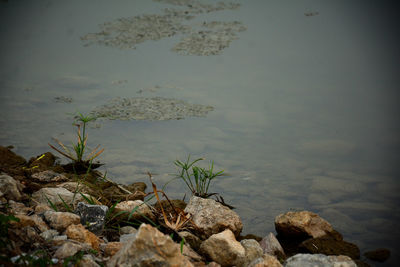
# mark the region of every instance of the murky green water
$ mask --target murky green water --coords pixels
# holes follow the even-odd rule
[[[400,260],[396,248],[400,234],[397,225],[400,219],[399,207],[399,167],[400,129],[397,121],[400,77],[396,74],[399,39],[392,7],[377,2],[341,1],[299,1],[295,3],[272,1],[242,1],[239,8],[194,15],[195,19],[180,21],[193,29],[211,21],[240,22],[247,30],[238,31],[218,55],[199,56],[171,50],[182,40],[184,32],[154,41],[148,40],[135,44],[136,50],[95,43],[89,45],[80,37],[101,31],[102,23],[145,14],[162,14],[164,8],[177,8],[166,3],[151,1],[11,1],[0,3],[0,59],[0,127],[0,144],[16,146],[15,152],[28,157],[50,150],[47,144],[53,136],[68,144],[75,136],[70,113],[78,111],[87,113],[115,98],[160,97],[213,107],[204,117],[186,117],[181,120],[150,121],[142,120],[100,120],[89,130],[89,141],[92,146],[99,144],[106,149],[101,157],[110,178],[120,182],[147,181],[146,171],[152,172],[159,187],[173,178],[175,159],[184,159],[188,154],[214,160],[217,168],[226,170],[227,176],[215,181],[211,190],[221,193],[226,201],[236,207],[245,224],[244,232],[263,236],[274,229],[273,220],[275,216],[289,210],[306,209],[316,212],[333,224],[348,240],[357,243],[363,251],[380,247],[391,248],[393,256],[388,264],[395,265]],[[169,183],[166,190],[171,197],[181,198],[185,189],[182,182],[177,181]]]

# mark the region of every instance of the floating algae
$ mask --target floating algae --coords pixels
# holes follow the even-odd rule
[[[153,0],[155,1],[174,5],[180,8],[167,8],[163,10],[163,14],[148,14],[124,18],[120,18],[110,22],[106,22],[100,25],[101,31],[96,33],[90,33],[81,37],[81,40],[86,42],[85,46],[96,44],[104,45],[121,49],[135,49],[137,44],[150,40],[157,40],[179,34],[183,35],[181,41],[170,50],[183,55],[214,55],[221,54],[223,49],[227,48],[232,41],[239,38],[237,33],[246,29],[241,22],[219,22],[217,21],[209,23],[205,22],[199,25],[186,26],[183,22],[193,19],[197,14],[207,13],[229,9],[230,10],[237,9],[241,4],[219,2],[207,4],[208,3],[191,0]]]
[[[106,104],[95,108],[91,113],[94,116],[101,118],[124,120],[178,120],[187,117],[202,117],[206,116],[208,112],[213,110],[213,107],[196,104],[191,104],[181,100],[158,97],[149,98],[137,97],[132,98],[116,98],[111,100]]]

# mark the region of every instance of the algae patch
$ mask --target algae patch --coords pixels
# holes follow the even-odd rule
[[[224,10],[233,10],[239,8],[240,4],[236,3],[214,2],[187,0],[153,0],[155,1],[176,6],[176,8],[165,8],[161,14],[145,14],[132,17],[126,17],[107,22],[100,25],[100,31],[96,33],[90,33],[81,37],[81,40],[85,42],[85,47],[94,44],[98,44],[121,49],[136,49],[136,45],[151,40],[155,41],[160,39],[177,35],[182,35],[181,40],[171,50],[182,55],[195,55],[202,56],[216,55],[221,54],[224,49],[228,47],[232,41],[238,39],[238,33],[247,29],[241,22],[235,21],[231,22],[211,21],[205,21],[199,24],[184,24],[199,15]]]
[[[99,118],[104,118],[114,120],[116,119],[121,120],[153,120],[151,121],[160,120],[175,120],[182,119],[186,117],[205,117],[209,111],[213,111],[213,107],[197,104],[191,104],[181,100],[169,98],[156,97],[148,98],[141,97],[125,98],[119,98],[121,97],[112,99],[107,103],[94,109],[91,114]]]

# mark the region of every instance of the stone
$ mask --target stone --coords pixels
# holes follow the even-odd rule
[[[71,192],[75,192],[78,188],[78,192],[80,192],[84,194],[91,194],[91,191],[89,187],[88,187],[84,184],[76,182],[63,182],[65,183],[58,184],[57,187],[64,188],[70,191]]]
[[[338,240],[331,238],[323,237],[318,238],[313,238],[303,241],[299,246],[306,251],[303,251],[312,254],[338,255],[343,255],[348,256],[353,259],[360,259],[360,252],[359,248],[355,244],[342,240]]]
[[[248,266],[249,267],[282,267],[282,265],[278,260],[277,258],[271,255],[267,254],[263,254],[262,256],[252,261]]]
[[[0,190],[3,194],[3,195],[7,200],[11,200],[18,201],[22,199],[22,196],[21,191],[23,190],[23,186],[17,181],[12,177],[6,174],[2,173],[1,175],[0,173]]]
[[[139,228],[135,237],[128,242],[109,260],[108,267],[119,266],[193,266],[192,263],[181,254],[179,244],[174,243],[172,239],[167,235],[165,235],[155,228],[150,225],[142,224]]]
[[[84,228],[81,224],[76,224],[78,225],[71,225],[67,228],[65,232],[69,239],[72,239],[82,243],[90,244],[92,248],[98,251],[99,251],[100,240],[96,235]]]
[[[205,255],[212,260],[218,263],[222,266],[227,266],[240,265],[243,263],[245,256],[245,248],[235,239],[235,235],[233,233],[230,229],[227,229],[222,232],[215,234],[211,235],[207,240],[203,241],[200,247],[200,252]]]
[[[82,225],[86,225],[88,230],[98,235],[100,235],[102,232],[104,228],[106,215],[108,211],[108,207],[104,205],[92,205],[81,202],[79,202],[77,208],[75,209],[75,213],[80,216],[81,223]]]
[[[74,254],[83,249],[83,247],[81,244],[73,242],[66,242],[60,246],[56,251],[54,255],[54,257],[59,258],[57,259],[62,259],[73,256]]]
[[[44,183],[55,182],[61,182],[68,181],[68,179],[65,175],[57,173],[51,170],[45,170],[47,171],[38,172],[31,175],[31,176],[35,181]]]
[[[305,237],[311,237],[316,238],[326,236],[331,236],[339,240],[342,239],[341,235],[336,231],[333,228],[328,222],[314,213],[309,211],[299,211],[295,212],[287,212],[287,213],[278,215],[275,219],[275,228],[279,235],[294,237],[292,236]]]
[[[156,219],[151,209],[147,204],[140,200],[135,200],[133,201],[123,201],[119,203],[115,206],[115,213],[121,212],[122,211],[126,211],[126,213],[121,217],[127,218],[131,214],[130,220],[136,220],[143,219],[142,214],[152,220]],[[134,208],[138,207],[136,211],[132,213],[131,212]]]
[[[44,217],[51,227],[59,231],[60,232],[62,232],[67,229],[68,226],[75,224],[80,224],[80,218],[78,215],[68,212],[57,212],[49,210],[44,213]]]
[[[79,266],[90,267],[100,267],[100,266],[96,261],[94,256],[90,254],[85,254],[87,255],[83,255],[83,256],[80,262],[79,261]]]
[[[137,229],[131,226],[124,226],[120,228],[120,232],[121,236],[123,234],[128,234],[137,233]]]
[[[183,255],[188,258],[189,258],[191,262],[202,262],[204,260],[202,256],[201,256],[196,252],[189,246],[185,244],[184,244],[182,248],[182,255]]]
[[[119,242],[124,243],[128,242],[129,241],[135,237],[137,233],[136,231],[136,233],[124,234],[120,236],[119,241]]]
[[[239,242],[244,247],[245,251],[245,256],[241,266],[245,267],[249,265],[252,261],[260,257],[264,254],[263,251],[263,250],[260,245],[256,240],[252,239],[245,239]]]
[[[321,254],[297,254],[285,260],[284,267],[303,267],[307,266],[320,267],[338,267],[336,266],[345,267],[357,267],[354,261],[352,261],[350,257],[344,256],[328,256]]]
[[[14,200],[9,200],[8,203],[9,209],[10,207],[10,212],[13,214],[20,214],[27,215],[27,214],[32,212],[34,210],[30,207],[26,207],[23,203],[12,201]]]
[[[106,256],[113,256],[122,248],[124,244],[120,242],[108,242],[105,247],[104,250],[105,257]]]
[[[389,249],[383,248],[379,248],[374,250],[365,252],[364,255],[367,258],[374,261],[380,262],[384,262],[390,257],[391,253]]]
[[[41,233],[40,235],[43,239],[49,241],[47,240],[52,240],[55,236],[59,235],[59,232],[58,231],[53,229],[48,229],[50,230],[47,230]]]
[[[260,242],[260,245],[263,250],[264,255],[265,254],[268,254],[276,257],[279,259],[284,259],[286,258],[285,253],[281,245],[273,233],[269,233],[268,235],[263,238]]]
[[[185,240],[185,243],[190,245],[190,247],[197,251],[200,247],[202,241],[195,235],[187,231],[180,231],[182,232],[178,232],[179,236]]]
[[[139,191],[145,193],[145,191],[147,187],[147,185],[143,182],[136,182],[134,183],[133,183],[129,185],[124,186],[126,189],[133,193],[137,191]]]
[[[185,210],[186,213],[190,213],[192,216],[192,220],[196,225],[199,228],[204,232],[206,238],[214,234],[224,231],[225,229],[229,229],[233,232],[235,236],[239,236],[239,235],[243,227],[243,225],[239,215],[227,207],[219,203],[212,199],[206,199],[194,196],[190,200]]]
[[[56,206],[58,210],[62,211],[66,211],[66,209],[62,200],[60,199],[62,199],[69,205],[71,205],[76,206],[78,202],[82,201],[83,199],[81,195],[79,194],[75,194],[71,192],[64,188],[41,188],[41,189],[37,191],[32,194],[32,200],[38,203],[38,204],[51,205],[48,200],[49,200]]]
[[[39,204],[37,205],[36,205],[34,209],[36,214],[45,214],[43,213],[49,210],[53,211],[53,209],[52,209],[47,205],[43,204]]]
[[[29,216],[21,214],[18,214],[14,216],[19,219],[19,222],[12,222],[13,224],[15,223],[17,227],[24,227],[29,226],[36,227],[41,232],[43,232],[49,230],[49,226],[42,220],[42,218],[35,214],[31,216]]]

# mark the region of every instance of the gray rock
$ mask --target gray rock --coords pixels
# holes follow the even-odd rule
[[[165,235],[150,225],[143,224],[139,227],[137,235],[129,241],[109,260],[108,265],[109,267],[120,266],[194,266],[181,254],[179,244],[177,244],[167,235]]]
[[[72,256],[79,251],[83,249],[83,246],[80,244],[73,242],[66,242],[60,246],[56,251],[54,255],[54,257],[58,258],[59,259],[63,259]]]
[[[123,201],[119,203],[115,206],[115,212],[117,213],[123,211],[127,212],[125,214],[121,215],[127,219],[130,217],[131,220],[139,219],[143,219],[143,215],[152,220],[155,219],[155,215],[153,213],[151,209],[147,204],[140,200],[135,200],[133,201],[129,200],[127,201]],[[137,210],[136,211],[132,213],[132,212],[135,208]]]
[[[81,224],[86,226],[88,230],[98,235],[100,235],[102,232],[104,228],[106,215],[108,210],[108,207],[104,205],[92,205],[81,202],[79,202],[77,208],[75,209],[75,213],[80,216],[81,220]]]
[[[180,237],[184,238],[185,242],[190,245],[190,247],[197,251],[200,247],[202,241],[195,235],[187,231],[183,231],[178,233]]]
[[[135,237],[137,233],[131,233],[129,234],[122,234],[120,237],[119,242],[124,243],[125,243],[129,241]]]
[[[128,234],[137,233],[137,229],[131,226],[124,226],[120,228],[120,233],[121,235],[125,234]]]
[[[100,267],[100,265],[96,262],[95,257],[89,254],[85,254],[87,255],[84,255],[79,263],[79,266],[90,267]]]
[[[0,176],[0,191],[7,200],[13,200],[17,201],[21,200],[22,196],[21,192],[23,188],[23,187],[20,183],[10,176],[6,174],[2,173]]]
[[[31,177],[38,182],[59,182],[68,181],[68,179],[65,175],[57,173],[51,170],[48,170],[44,171],[32,174],[32,176]]]
[[[189,203],[185,208],[185,212],[190,213],[193,221],[204,233],[208,237],[214,234],[221,232],[226,229],[230,229],[235,235],[237,237],[240,233],[243,227],[242,221],[238,215],[233,211],[227,207],[219,203],[212,199],[206,199],[194,196],[192,196]]]
[[[263,253],[275,256],[280,259],[284,259],[286,258],[285,253],[281,245],[273,233],[269,233],[268,235],[263,238],[260,242],[260,245],[263,250]]]
[[[66,211],[66,209],[62,200],[62,199],[69,205],[76,206],[78,202],[82,201],[83,199],[81,195],[79,194],[75,194],[71,192],[64,188],[41,188],[41,189],[32,194],[32,200],[37,202],[39,204],[50,205],[49,200],[56,206],[58,210],[62,211]]]
[[[338,267],[336,266],[345,267],[357,267],[356,262],[352,261],[350,257],[344,256],[328,256],[321,254],[297,254],[287,259],[284,264],[285,267]]]
[[[43,232],[39,235],[42,237],[46,240],[52,240],[55,236],[59,235],[59,232],[58,231],[53,229],[49,229],[49,230]]]
[[[67,235],[58,235],[60,236],[56,236],[52,239],[55,241],[64,241],[68,239]]]
[[[256,240],[252,239],[245,239],[239,242],[245,249],[245,256],[241,265],[241,266],[246,267],[254,260],[260,257],[264,254],[263,251],[263,250],[260,245]]]
[[[207,255],[207,257],[223,266],[231,266],[235,265],[242,266],[245,258],[245,248],[236,240],[234,235],[232,231],[227,229],[220,233],[210,236],[207,240],[203,241],[200,247],[201,253]]]
[[[15,215],[17,214],[21,214],[26,215],[34,210],[30,207],[26,207],[23,203],[12,201],[14,200],[9,200],[8,203],[11,213]]]

